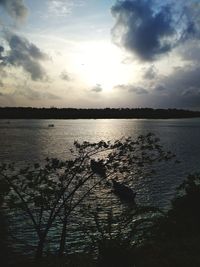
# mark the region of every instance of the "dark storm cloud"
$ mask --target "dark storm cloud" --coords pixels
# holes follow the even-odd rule
[[[99,93],[103,91],[101,84],[98,84],[92,88],[91,91],[97,93]]]
[[[200,37],[200,19],[199,21],[200,15],[200,3],[198,3],[192,0],[187,0],[189,1],[185,1],[185,3],[182,3],[182,7],[180,15],[180,20],[178,21],[178,25],[175,25],[175,27],[180,28],[180,26],[182,30],[179,29],[180,34],[181,32],[180,38],[180,42],[182,42],[186,41],[190,39],[199,39]]]
[[[118,1],[112,8],[112,14],[116,19],[116,23],[112,31],[114,38],[119,38],[120,44],[130,51],[135,53],[140,59],[150,61],[154,59],[158,56],[167,52],[171,50],[172,46],[169,37],[174,35],[173,23],[171,10],[169,6],[163,6],[159,11],[155,12],[152,7],[152,1],[142,0],[132,0],[128,1]]]
[[[165,76],[158,75],[154,83],[149,85],[147,88],[144,80],[144,84],[137,85],[127,84],[118,85],[114,87],[114,90],[118,90],[120,93],[120,97],[126,96],[126,100],[130,105],[131,97],[127,97],[128,93],[134,95],[134,100],[137,105],[141,106],[145,106],[157,108],[173,108],[196,109],[200,109],[200,64],[194,63],[196,64],[188,64],[188,65],[176,68],[169,75]]]
[[[10,65],[18,67],[21,67],[27,72],[31,75],[32,80],[42,80],[46,78],[47,77],[45,71],[42,66],[40,62],[45,60],[48,58],[46,54],[41,51],[37,46],[31,43],[26,39],[17,35],[9,33],[7,33],[6,36],[6,40],[8,44],[10,49],[7,53],[7,54],[3,59],[3,64],[8,66]]]
[[[5,8],[5,9],[10,16],[14,19],[18,21],[22,21],[27,17],[28,11],[27,7],[25,5],[23,0],[0,0],[0,5]]]
[[[158,85],[154,89],[155,95],[157,98],[156,102],[162,106],[168,107],[191,108],[200,109],[200,74],[199,76],[200,70],[200,65],[193,64],[195,65],[189,65],[181,67],[174,69],[174,71],[171,75],[164,77],[160,78]],[[164,95],[159,95],[159,93],[164,93]]]
[[[194,88],[199,89],[200,87],[200,64],[198,65],[194,65],[189,65],[177,68],[175,68],[173,73],[167,77],[163,78],[163,84],[167,87],[169,91],[173,90],[178,92],[182,92],[191,88]]]
[[[112,13],[116,20],[112,33],[115,42],[124,47],[144,61],[152,61],[172,50],[172,49],[185,42],[192,39],[200,39],[200,5],[194,6],[193,1],[189,1],[179,4],[169,0],[167,5],[158,5],[158,2],[154,0],[126,0],[124,1],[117,1],[115,5],[112,8]]]
[[[200,88],[192,88],[188,89],[185,89],[187,90],[183,91],[182,95],[185,96],[200,96]]]
[[[0,46],[0,55],[3,51],[4,53],[4,47]]]

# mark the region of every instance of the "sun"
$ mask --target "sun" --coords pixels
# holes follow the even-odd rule
[[[130,73],[127,68],[122,62],[123,59],[119,49],[111,43],[103,41],[99,42],[89,42],[83,43],[79,52],[75,57],[74,62],[76,66],[76,70],[83,81],[89,86],[101,85],[104,91],[108,91],[112,89],[115,85],[124,83],[129,79]]]

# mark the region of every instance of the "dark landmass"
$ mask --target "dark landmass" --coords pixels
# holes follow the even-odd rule
[[[162,109],[140,108],[133,109],[125,108],[120,108],[90,109],[63,108],[42,108],[20,107],[2,107],[0,110],[0,119],[126,119],[130,118],[141,119],[159,119],[182,118],[191,118],[200,117],[200,111],[195,111],[176,109]]]

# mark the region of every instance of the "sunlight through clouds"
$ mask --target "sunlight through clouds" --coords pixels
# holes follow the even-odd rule
[[[60,96],[59,106],[65,105],[76,106],[96,106],[101,107],[107,100],[108,106],[147,106],[152,105],[156,107],[161,106],[164,102],[167,107],[172,105],[171,99],[176,103],[176,107],[193,107],[197,110],[200,99],[198,92],[199,84],[199,72],[200,8],[199,1],[188,0],[187,2],[170,0],[163,1],[159,0],[148,1],[144,0],[103,0],[99,1],[89,0],[0,0],[0,10],[1,14],[0,25],[0,73],[7,73],[0,76],[0,93],[7,96],[26,80],[29,88],[34,89],[37,85],[39,90],[45,90],[50,93]],[[32,100],[33,105],[39,105],[38,99],[29,97],[28,101]],[[26,91],[28,87],[21,88],[20,95],[24,90],[24,96],[28,97]],[[9,31],[13,38],[7,38]],[[182,82],[183,76],[185,81],[184,86]],[[20,79],[14,79],[16,75]],[[97,99],[96,94],[101,100]]]
[[[102,88],[105,92],[111,90],[114,85],[120,83],[126,82],[129,79],[130,73],[125,66],[121,63],[122,59],[122,56],[118,48],[112,44],[108,42],[102,41],[97,42],[87,42],[83,43],[79,46],[79,50],[74,59],[74,67],[77,72],[80,73],[81,78],[90,86],[94,86],[97,84],[101,84]]]

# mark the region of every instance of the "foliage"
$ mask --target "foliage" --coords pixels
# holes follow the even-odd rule
[[[96,251],[98,258],[98,266],[120,266],[132,266],[135,261],[135,257],[134,252],[136,248],[142,241],[145,232],[149,232],[155,220],[159,215],[160,217],[160,212],[158,208],[148,207],[128,206],[116,214],[112,208],[108,210],[108,211],[105,217],[105,211],[100,211],[97,207],[97,210],[93,212],[93,214],[95,225],[93,231],[91,225],[84,226],[92,242],[92,246],[91,250],[92,252]]]
[[[149,237],[143,243],[131,246],[127,237],[123,239],[113,238],[101,238],[99,260],[99,266],[122,266],[155,267],[165,266],[166,267],[181,267],[200,266],[199,248],[200,236],[199,226],[200,220],[199,204],[200,202],[200,174],[196,173],[188,176],[186,180],[177,188],[177,195],[172,201],[170,210],[165,213],[160,213],[161,216],[156,217],[156,220],[152,221],[152,227],[147,228],[146,232]],[[159,210],[152,209],[153,214],[157,213],[159,216]],[[132,220],[131,225],[135,223]]]
[[[4,179],[0,179],[0,208],[3,203],[4,198],[5,196],[9,191],[9,187],[7,183]]]
[[[137,253],[136,261],[137,265],[145,267],[148,266],[164,266],[168,267],[175,266],[185,267],[194,266],[200,266],[199,250],[200,234],[199,226],[200,222],[200,213],[199,209],[200,197],[200,173],[196,173],[188,176],[184,182],[177,188],[177,193],[172,201],[170,210],[163,216],[154,222],[154,227],[151,231],[151,238],[141,247],[137,248],[136,255]]]
[[[60,225],[60,235],[59,254],[62,255],[65,249],[66,237],[66,229],[69,217],[81,204],[95,188],[105,182],[105,184],[112,179],[117,179],[125,183],[129,184],[135,175],[148,174],[153,170],[153,163],[165,160],[169,160],[175,156],[170,152],[165,152],[160,144],[159,139],[152,134],[148,134],[145,136],[140,136],[134,140],[131,138],[123,138],[114,142],[109,142],[102,141],[94,143],[84,142],[81,144],[75,140],[74,147],[71,151],[71,159],[65,161],[56,159],[46,159],[45,164],[35,164],[33,167],[29,166],[19,169],[13,164],[2,164],[0,167],[0,175],[1,181],[8,186],[10,190],[6,198],[6,205],[15,211],[21,209],[27,216],[32,224],[33,230],[37,236],[38,241],[36,257],[42,257],[45,243],[50,230],[54,224]]]
[[[200,175],[199,173],[195,173],[188,176],[186,180],[177,188],[177,195],[172,202],[172,209],[170,210],[168,215],[170,219],[175,223],[173,224],[180,225],[177,227],[178,232],[183,231],[184,231],[184,235],[186,234],[190,234],[190,236],[193,232],[195,235],[198,233],[200,234],[199,226],[200,224],[200,212],[199,208],[200,198]]]

